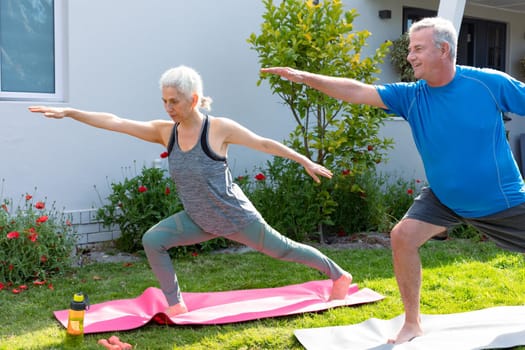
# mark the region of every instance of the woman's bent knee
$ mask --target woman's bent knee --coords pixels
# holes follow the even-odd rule
[[[144,249],[152,248],[154,249],[159,247],[159,243],[157,238],[155,237],[157,233],[153,230],[148,230],[142,237],[142,242]]]

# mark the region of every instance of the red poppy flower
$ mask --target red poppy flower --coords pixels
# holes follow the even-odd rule
[[[43,202],[38,202],[35,204],[35,208],[37,209],[41,209],[40,210],[45,208],[45,203]]]
[[[32,283],[35,285],[43,285],[47,283],[44,279],[44,281],[37,280]]]
[[[54,290],[54,285],[53,287],[52,283],[49,283],[48,285],[48,289],[53,290]]]
[[[14,265],[13,264],[9,264],[8,269],[10,271],[12,271],[14,269]]]
[[[372,145],[368,145],[367,148],[368,151],[372,151],[374,148],[374,146]]]
[[[266,178],[266,176],[264,174],[260,173],[258,173],[255,177],[256,180],[261,181],[265,180]]]
[[[28,194],[26,194],[25,199],[27,201],[31,200],[32,198],[32,196]]]
[[[141,193],[143,193],[147,191],[147,188],[146,187],[142,185],[143,186],[139,186],[138,191]]]
[[[342,171],[342,175],[345,176],[350,175],[351,171],[349,169],[345,169],[343,170]]]
[[[14,294],[18,294],[22,291],[21,290],[14,288],[13,290],[12,288],[12,293]]]
[[[0,291],[4,289],[5,287],[4,283],[0,282]]]
[[[5,203],[1,205],[2,209],[6,212],[9,212],[6,204]]]
[[[169,155],[170,154],[166,151],[165,151],[161,153],[160,156],[162,158],[167,158]]]
[[[48,220],[48,216],[46,215],[44,215],[36,219],[36,223],[43,223],[47,221]]]
[[[27,285],[20,285],[19,288],[21,290],[27,290],[28,289]]]
[[[66,219],[66,222],[65,222],[67,226],[72,226],[72,224],[70,220],[68,219]]]
[[[43,254],[40,258],[40,262],[43,263],[47,262],[48,258],[44,255]]]
[[[408,195],[412,195],[413,194],[413,190],[412,189],[408,189],[407,192]]]
[[[7,238],[10,239],[15,239],[19,238],[20,234],[18,233],[20,232],[14,231],[7,233]]]
[[[197,252],[193,252],[190,254],[194,257],[197,257],[198,255],[198,253]]]
[[[35,232],[36,233],[31,233],[28,237],[29,240],[33,242],[36,242],[38,238],[38,234]]]
[[[171,191],[169,187],[166,187],[165,191],[165,195],[169,195]]]

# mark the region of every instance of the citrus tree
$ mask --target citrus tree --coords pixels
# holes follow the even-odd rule
[[[266,10],[260,33],[252,33],[247,41],[257,53],[261,67],[280,66],[287,66],[315,73],[356,79],[366,83],[372,83],[377,80],[376,74],[380,72],[379,66],[388,52],[389,42],[382,44],[371,57],[362,57],[362,51],[370,34],[369,30],[355,31],[353,27],[353,20],[358,15],[355,9],[345,10],[340,0],[327,0],[319,2],[299,0],[285,0],[276,5],[273,0],[263,0]],[[292,116],[298,125],[288,141],[293,147],[313,160],[330,168],[352,169],[356,171],[365,168],[373,167],[382,160],[384,150],[391,146],[392,140],[378,138],[378,133],[384,117],[383,112],[369,106],[349,104],[329,97],[305,85],[293,83],[274,75],[262,74],[258,84],[267,79],[273,90],[290,109]]]
[[[297,125],[285,143],[316,162],[330,168],[336,176],[331,182],[324,181],[318,186],[315,197],[310,206],[306,201],[301,204],[310,217],[316,211],[320,238],[323,242],[322,224],[333,225],[333,217],[339,204],[335,202],[334,192],[340,190],[341,184],[349,191],[362,194],[363,201],[366,196],[362,187],[355,179],[359,175],[374,169],[377,163],[383,162],[385,150],[392,146],[392,140],[378,137],[385,115],[383,111],[369,106],[349,104],[332,98],[305,85],[293,83],[274,75],[262,74],[258,82],[267,81],[272,89],[290,109],[290,113]],[[262,0],[265,7],[260,33],[252,33],[247,41],[257,53],[261,67],[284,66],[326,75],[352,78],[367,83],[373,83],[380,72],[379,66],[388,52],[389,42],[385,42],[368,58],[362,53],[371,34],[368,30],[355,31],[352,23],[358,14],[355,9],[345,10],[341,0],[308,1],[300,0],[286,0],[280,1]],[[341,175],[341,182],[336,178]]]

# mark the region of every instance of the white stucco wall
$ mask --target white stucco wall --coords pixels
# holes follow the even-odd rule
[[[109,111],[132,119],[145,120],[164,117],[157,81],[161,73],[169,67],[185,64],[195,68],[203,75],[205,93],[214,99],[212,114],[233,118],[260,134],[280,140],[286,138],[295,125],[288,111],[266,85],[256,86],[259,66],[256,54],[245,41],[249,35],[259,30],[264,10],[262,3],[256,0],[190,1],[174,0],[76,0],[67,2],[68,23],[67,28],[67,105],[90,110]],[[109,190],[108,182],[123,179],[123,169],[136,163],[138,172],[143,164],[150,165],[163,150],[160,146],[146,143],[129,137],[91,128],[69,120],[49,120],[27,112],[28,102],[0,102],[0,179],[4,179],[0,195],[16,198],[37,188],[37,198],[56,202],[57,207],[72,210],[92,208],[101,205],[94,184],[103,199]],[[439,1],[344,0],[346,7],[356,7],[360,15],[354,23],[356,30],[367,29],[374,33],[368,42],[371,51],[385,40],[397,38],[401,31],[402,5],[438,9]],[[381,166],[380,170],[397,172],[423,179],[424,174],[407,125],[402,121],[391,121],[385,125],[381,134],[397,139],[388,163]],[[525,22],[522,15],[467,6],[464,14],[509,22],[509,65],[511,74],[517,74],[517,59],[525,54],[524,42]],[[263,163],[269,157],[244,148],[232,147],[230,151],[230,164],[235,174]],[[387,61],[380,82],[394,82],[397,78]],[[392,9],[392,18],[384,20],[377,18],[380,9]],[[518,124],[511,134],[525,132],[524,124]]]
[[[256,87],[259,66],[256,54],[245,41],[251,33],[259,30],[263,11],[262,2],[233,0],[216,1],[114,0],[76,0],[67,2],[68,8],[68,105],[90,110],[107,111],[133,119],[142,120],[164,117],[157,80],[165,69],[182,64],[194,67],[203,76],[205,93],[213,98],[212,114],[232,117],[256,132],[282,141],[294,127],[286,110],[266,86]],[[36,186],[38,198],[46,197],[69,210],[89,208],[100,205],[94,184],[104,198],[108,191],[108,181],[123,179],[122,168],[132,166],[136,160],[138,170],[145,164],[150,165],[163,150],[161,146],[143,142],[130,137],[88,127],[69,120],[49,120],[27,112],[27,107],[33,103],[0,101],[1,129],[0,178],[4,178],[3,196],[16,198],[26,192],[32,193]],[[230,163],[234,171],[241,172],[263,162],[268,156],[233,146],[230,150]]]

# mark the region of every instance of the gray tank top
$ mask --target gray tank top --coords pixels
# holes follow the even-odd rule
[[[177,132],[178,123],[175,125],[168,146],[168,161],[170,174],[176,185],[178,195],[186,212],[198,226],[207,232],[219,235],[226,235],[239,232],[251,223],[262,217],[237,184],[233,182],[231,173],[227,163],[227,158],[217,155],[209,146],[208,139],[209,127],[208,116],[205,116],[201,129],[201,138],[192,149],[187,151],[182,151],[179,147]]]

